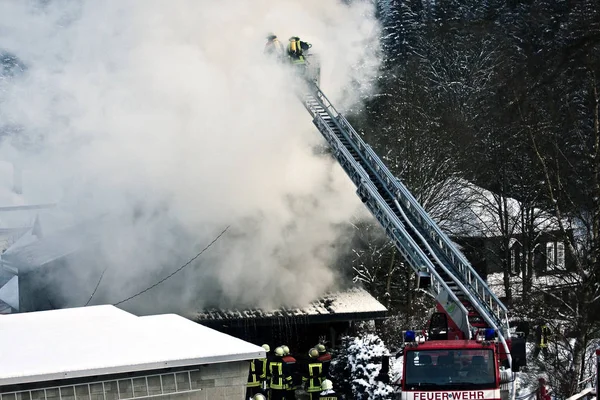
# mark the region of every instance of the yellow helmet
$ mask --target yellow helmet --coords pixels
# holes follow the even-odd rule
[[[255,395],[252,398],[252,400],[267,400],[267,399],[263,394],[259,393]]]
[[[274,352],[275,356],[282,357],[284,356],[284,352],[282,347],[280,346],[276,348],[275,348]]]
[[[268,344],[264,344],[261,346],[266,352],[270,352],[270,346]]]
[[[315,348],[311,348],[308,353],[309,357],[313,358],[317,358],[319,357],[319,353],[317,349]]]
[[[326,348],[325,345],[321,344],[319,344],[316,346],[316,350],[317,349],[320,354],[321,352],[321,354],[326,352]]]
[[[290,350],[288,346],[287,345],[283,345],[280,347],[282,347],[284,355],[288,355],[290,354]]]

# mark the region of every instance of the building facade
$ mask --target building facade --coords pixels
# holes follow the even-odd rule
[[[113,306],[94,306],[88,307],[6,315],[0,318],[0,337],[2,360],[0,364],[0,400],[123,400],[148,398],[182,400],[244,399],[250,360],[267,356],[265,351],[260,347],[206,327],[179,316],[171,314],[138,317]]]

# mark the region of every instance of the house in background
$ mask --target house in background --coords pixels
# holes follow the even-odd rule
[[[501,236],[469,236],[453,237],[454,242],[459,245],[460,249],[481,276],[485,277],[491,274],[504,272],[505,264],[509,268],[511,276],[519,276],[526,272],[527,261],[526,257],[529,250],[523,246],[522,235],[515,234],[509,237]],[[556,275],[573,270],[573,258],[567,251],[566,243],[559,238],[561,231],[539,231],[533,243],[532,256],[533,276]]]
[[[574,259],[569,252],[557,220],[547,212],[538,208],[528,207],[518,200],[501,196],[467,182],[463,182],[464,188],[463,192],[464,197],[459,200],[465,206],[457,220],[449,223],[444,227],[480,276],[488,281],[489,286],[501,300],[506,300],[504,273],[508,274],[512,297],[521,297],[524,279],[531,279],[532,288],[545,290],[551,287],[554,293],[562,291],[565,279],[574,269]],[[574,234],[569,230],[568,235]]]

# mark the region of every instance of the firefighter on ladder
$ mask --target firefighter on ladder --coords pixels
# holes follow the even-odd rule
[[[289,38],[289,42],[287,48],[287,55],[290,62],[293,66],[300,68],[304,71],[306,67],[306,58],[304,52],[311,48],[313,46],[306,42],[300,40],[300,37],[294,36]]]
[[[283,61],[285,56],[284,46],[279,40],[275,34],[270,33],[266,36],[267,41],[264,48],[264,54],[270,57],[272,57],[278,61]]]
[[[305,370],[303,378],[302,377],[303,382],[306,386],[306,391],[308,392],[310,400],[318,400],[320,392],[322,391],[321,386],[323,379],[323,364],[318,360],[319,354],[318,350],[315,348],[311,348],[308,353],[310,358]]]
[[[284,363],[282,359],[284,355],[284,351],[282,347],[277,347],[274,352],[274,358],[269,361],[268,370],[269,378],[270,400],[284,400],[286,397],[286,388],[291,382],[291,376],[286,376],[284,369]]]

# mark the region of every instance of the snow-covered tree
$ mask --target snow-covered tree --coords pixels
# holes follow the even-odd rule
[[[385,382],[380,375],[382,356],[388,355],[388,351],[381,338],[373,334],[367,334],[360,337],[343,337],[339,351],[335,355],[331,368],[334,384],[339,391],[358,400],[381,400],[391,398],[394,388]]]

